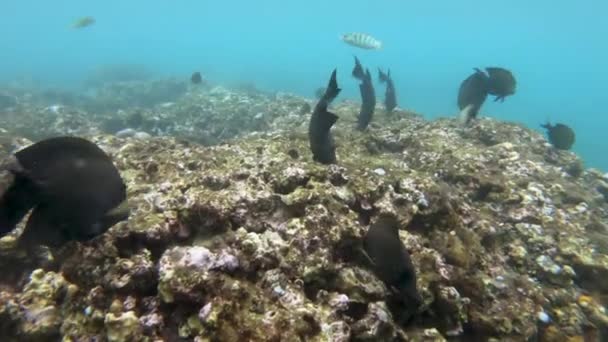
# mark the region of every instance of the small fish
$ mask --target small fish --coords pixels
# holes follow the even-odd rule
[[[316,105],[311,117],[309,125],[309,137],[310,147],[313,154],[313,160],[323,164],[331,164],[336,163],[335,144],[330,130],[338,119],[337,115],[327,110],[328,105],[337,97],[341,90],[338,86],[336,78],[337,70],[333,69],[328,85],[324,94]]]
[[[516,82],[515,78],[512,73],[508,70],[503,68],[495,67],[487,67],[486,70],[489,76],[488,87],[488,94],[495,95],[494,102],[499,101],[503,102],[506,97],[514,94],[516,90]]]
[[[114,224],[127,218],[129,214],[126,198],[126,187],[118,171],[108,156],[95,144],[85,139],[73,137],[58,137],[41,141],[17,152],[4,164],[13,177],[12,181],[0,196],[0,237],[12,231],[31,209],[33,210],[19,239],[19,245],[27,249],[40,245],[59,247],[71,240],[84,241],[89,240],[105,232]]]
[[[476,118],[481,107],[487,98],[488,92],[488,77],[484,72],[479,69],[475,68],[475,72],[463,81],[460,86],[457,100],[460,111],[459,117],[463,124],[468,124],[472,119]]]
[[[382,48],[382,42],[367,34],[355,32],[356,33],[349,33],[341,35],[340,39],[349,45],[364,49],[373,50],[377,50]]]
[[[389,289],[398,294],[404,299],[417,307],[421,304],[422,300],[417,288],[417,280],[415,268],[405,247],[399,237],[399,223],[397,219],[392,216],[383,215],[372,224],[364,237],[363,244],[365,253],[369,258],[375,273],[386,285]]]
[[[72,25],[73,28],[78,29],[87,27],[92,25],[95,24],[96,20],[94,18],[90,16],[86,16],[79,19]]]
[[[201,72],[194,72],[191,77],[191,82],[194,84],[201,84],[202,82],[202,77],[200,73]]]
[[[396,93],[393,80],[390,74],[390,69],[385,73],[380,69],[378,69],[379,75],[379,81],[382,83],[386,83],[385,99],[384,104],[385,102],[385,108],[388,113],[392,112],[397,105],[396,97]]]
[[[371,74],[367,68],[364,73],[361,63],[355,55],[355,67],[353,68],[352,75],[362,82],[359,85],[362,102],[358,118],[357,129],[360,130],[364,130],[368,126],[372,119],[375,109],[376,102],[375,91],[373,86]]]
[[[562,150],[569,150],[573,145],[575,141],[575,134],[573,130],[568,126],[564,124],[558,123],[552,126],[549,122],[540,126],[546,129],[549,141],[555,148]]]

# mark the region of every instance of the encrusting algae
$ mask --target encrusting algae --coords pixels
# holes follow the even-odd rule
[[[45,262],[14,249],[14,240],[23,224],[0,241],[0,328],[4,341],[180,341],[474,341],[599,341],[607,338],[606,306],[608,258],[605,240],[608,215],[608,180],[600,171],[582,169],[577,155],[551,147],[540,134],[517,125],[481,118],[464,128],[454,119],[427,121],[415,114],[395,108],[389,117],[380,110],[366,132],[353,130],[360,108],[356,102],[335,103],[331,108],[340,119],[331,133],[335,144],[335,164],[325,165],[313,161],[307,129],[311,113],[300,113],[300,105],[312,101],[284,95],[273,98],[201,87],[164,112],[177,128],[193,119],[183,112],[222,93],[215,106],[238,107],[243,99],[276,110],[256,129],[207,113],[216,126],[242,127],[240,132],[213,135],[225,143],[207,147],[179,138],[156,136],[141,137],[101,134],[95,116],[72,113],[91,130],[81,134],[108,153],[125,183],[131,210],[128,220],[118,222],[105,233],[87,242],[69,241],[61,249],[51,249]],[[364,238],[380,217],[392,217],[398,224],[393,236],[403,247],[415,272],[419,305],[405,305],[364,255]],[[30,142],[0,129],[0,155],[6,157]],[[60,135],[70,134],[72,123],[64,120],[51,126]],[[16,114],[5,122],[27,131]],[[249,110],[240,120],[255,122],[257,113]],[[151,120],[157,108],[142,111],[142,120]],[[42,115],[39,120],[56,120]]]

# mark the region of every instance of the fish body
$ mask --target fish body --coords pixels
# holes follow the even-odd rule
[[[336,78],[337,71],[334,69],[332,73],[325,92],[316,105],[311,117],[309,125],[309,138],[310,146],[313,156],[314,161],[324,164],[331,164],[336,163],[335,144],[330,130],[338,119],[337,115],[327,110],[328,105],[337,97],[341,90],[338,86]]]
[[[547,130],[548,139],[551,144],[556,148],[562,150],[569,150],[573,145],[575,141],[575,134],[573,130],[568,126],[564,124],[558,123],[552,126],[549,122],[540,126]]]
[[[360,111],[358,118],[357,127],[358,130],[364,130],[372,120],[375,109],[376,102],[375,91],[373,86],[371,74],[367,68],[364,73],[361,63],[355,55],[355,65],[352,72],[353,77],[361,81],[359,87],[362,100]]]
[[[87,16],[79,19],[72,25],[72,27],[78,29],[87,27],[92,25],[95,24],[96,20],[92,17],[91,16]]]
[[[457,102],[460,110],[460,118],[464,124],[468,124],[472,119],[476,118],[481,107],[485,101],[488,94],[488,76],[482,71],[475,68],[475,72],[464,80],[461,84],[459,90]]]
[[[399,237],[399,223],[396,218],[389,216],[382,216],[371,225],[363,240],[363,246],[366,253],[372,262],[372,266],[375,274],[385,283],[388,288],[397,293],[404,299],[415,306],[419,306],[422,301],[421,297],[417,290],[417,279],[415,269],[408,252]]]
[[[32,209],[32,213],[19,240],[20,245],[27,247],[40,244],[52,247],[59,247],[70,240],[85,241],[102,234],[114,224],[129,217],[126,205],[126,187],[112,161],[97,145],[84,139],[73,137],[59,137],[41,141],[15,153],[7,170],[13,175],[13,180],[0,198],[0,237],[13,230],[18,222]]]
[[[373,50],[377,50],[382,48],[382,42],[378,40],[370,35],[363,33],[355,32],[353,33],[347,33],[340,36],[340,39],[349,45],[364,49]]]
[[[514,94],[516,90],[516,82],[515,78],[512,73],[508,70],[503,68],[497,67],[487,67],[486,70],[489,76],[488,83],[488,94],[496,96],[494,102],[499,101],[503,102],[506,97]]]
[[[397,104],[396,97],[396,93],[393,80],[390,74],[390,69],[385,73],[380,69],[378,69],[379,75],[379,81],[382,83],[386,83],[385,98],[384,102],[386,111],[390,113],[396,108]]]
[[[202,77],[200,73],[201,72],[194,72],[191,76],[191,83],[196,84],[201,84],[202,82]]]

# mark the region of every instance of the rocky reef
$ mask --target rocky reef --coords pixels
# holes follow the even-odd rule
[[[368,132],[354,131],[359,104],[342,101],[331,109],[341,117],[334,130],[339,163],[327,166],[312,162],[306,133],[311,101],[290,95],[258,96],[218,88],[190,93],[170,106],[141,111],[142,123],[166,113],[182,113],[183,127],[221,127],[226,133],[213,135],[216,146],[202,146],[199,139],[187,139],[180,129],[141,138],[103,134],[84,123],[96,118],[74,108],[74,130],[44,132],[81,134],[96,142],[111,155],[127,184],[133,214],[104,235],[84,244],[75,243],[40,256],[24,255],[14,248],[15,234],[0,239],[0,331],[7,341],[552,341],[599,341],[608,338],[608,205],[608,177],[596,170],[585,170],[576,154],[553,149],[540,134],[518,125],[484,118],[464,129],[453,119],[429,121],[411,112],[396,110],[389,118],[380,109]],[[415,265],[423,304],[415,310],[399,304],[361,258],[361,241],[371,222],[382,213],[396,216],[402,224],[400,235]],[[8,123],[0,133],[0,153],[2,157],[28,142],[17,134],[25,129],[44,129],[29,115]]]

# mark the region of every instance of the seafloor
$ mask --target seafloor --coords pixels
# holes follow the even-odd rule
[[[56,135],[74,134],[92,139],[111,155],[127,184],[132,213],[128,221],[117,224],[106,234],[86,244],[74,244],[41,256],[26,255],[13,248],[16,233],[0,240],[0,341],[538,341],[607,341],[608,317],[604,307],[608,302],[608,176],[591,169],[585,170],[576,154],[553,149],[541,134],[520,125],[484,118],[463,129],[454,119],[430,121],[403,109],[388,115],[379,107],[369,131],[362,133],[354,130],[359,104],[350,102],[335,103],[333,110],[341,117],[334,130],[339,164],[326,166],[312,162],[306,130],[314,101],[286,94],[266,94],[251,88],[229,90],[219,87],[187,90],[173,101],[135,107],[127,104],[134,91],[145,92],[159,85],[135,86],[123,100],[120,86],[103,101],[85,104],[76,98],[13,91],[0,112],[0,158],[34,140]],[[400,235],[414,262],[423,304],[414,314],[392,302],[384,285],[361,259],[361,238],[380,213],[394,213],[402,223]]]

